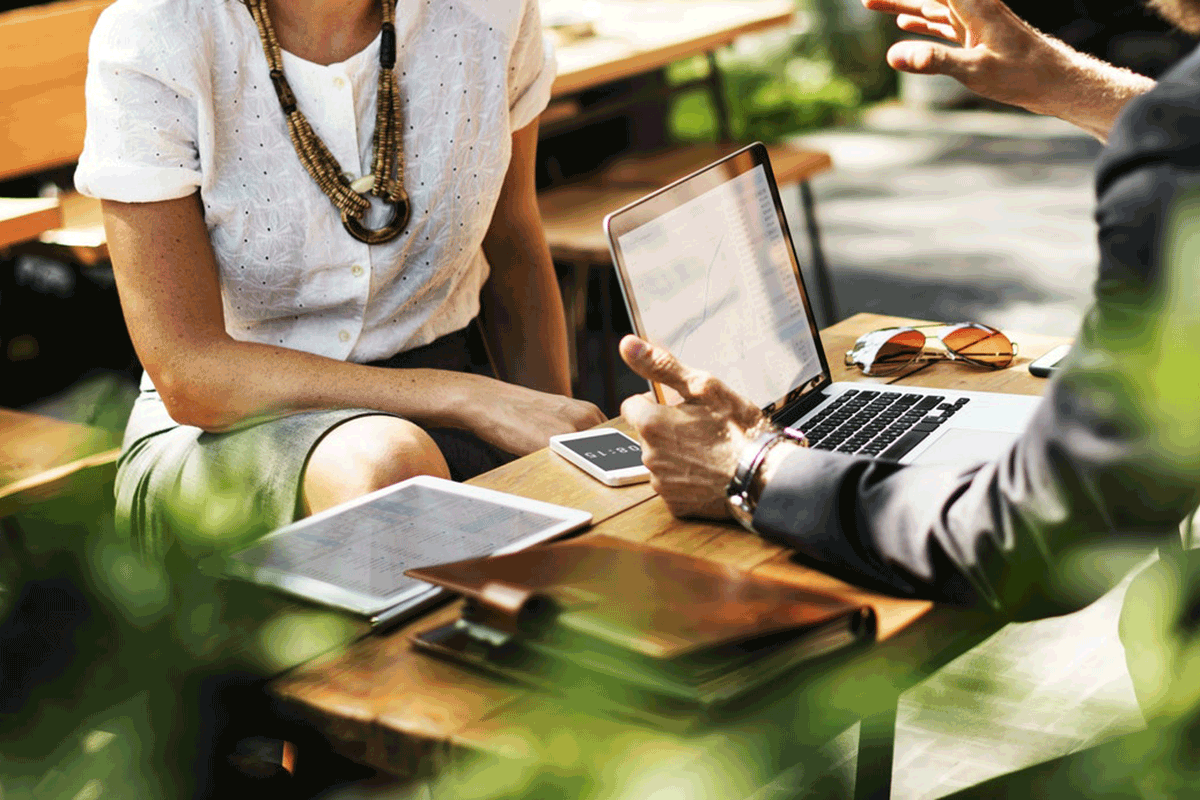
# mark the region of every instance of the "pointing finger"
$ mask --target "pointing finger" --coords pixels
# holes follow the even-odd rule
[[[627,335],[620,342],[619,351],[623,359],[630,368],[641,377],[665,385],[679,393],[685,400],[694,398],[694,393],[689,389],[696,372],[682,364],[666,349],[649,343],[633,335]]]

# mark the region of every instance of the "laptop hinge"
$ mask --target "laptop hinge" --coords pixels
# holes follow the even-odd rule
[[[771,417],[773,423],[781,427],[787,427],[793,424],[826,399],[826,395],[820,390],[830,385],[827,381],[805,393],[802,397],[782,408]]]

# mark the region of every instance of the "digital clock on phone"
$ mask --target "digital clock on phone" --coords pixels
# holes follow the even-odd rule
[[[617,486],[649,480],[649,472],[642,463],[642,449],[637,441],[615,429],[602,428],[581,432],[557,435],[550,438],[550,449],[593,477],[610,486]]]

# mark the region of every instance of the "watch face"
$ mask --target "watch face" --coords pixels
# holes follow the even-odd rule
[[[639,444],[628,437],[615,433],[565,440],[558,443],[604,471],[612,471],[642,466],[642,452]]]

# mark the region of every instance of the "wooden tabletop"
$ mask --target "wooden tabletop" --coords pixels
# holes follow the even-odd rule
[[[565,714],[554,699],[500,683],[456,665],[415,653],[407,640],[411,634],[452,620],[460,610],[453,604],[397,630],[364,638],[345,649],[300,666],[271,684],[272,692],[301,710],[349,756],[394,774],[409,775],[426,771],[459,747],[469,751],[528,753],[535,716],[544,722],[548,709]],[[592,532],[644,542],[656,548],[695,555],[796,585],[819,589],[874,606],[880,619],[880,639],[923,638],[919,646],[934,653],[954,635],[953,613],[934,626],[931,603],[879,596],[796,564],[784,548],[769,544],[731,524],[676,520],[645,484],[611,489],[593,480],[544,449],[471,481],[475,484],[591,511],[596,519]],[[1008,369],[990,373],[946,361],[927,365],[896,377],[870,379],[843,365],[842,355],[859,335],[875,328],[915,321],[861,313],[822,332],[834,380],[940,386],[1040,394],[1046,381],[1028,375],[1027,363],[1061,342],[1062,338],[1023,334],[1014,336],[1022,343],[1021,357]]]
[[[0,198],[0,249],[38,238],[42,232],[59,226],[62,222],[62,215],[59,202],[56,198]]]
[[[786,24],[794,12],[794,0],[591,0],[591,2],[569,4],[589,20],[596,34],[557,46],[558,73],[551,95],[559,97],[663,67],[675,61],[722,47],[744,34]],[[554,10],[564,4],[543,2],[543,17],[553,23]]]
[[[24,509],[63,492],[102,487],[115,474],[115,462],[119,451],[112,446],[111,435],[90,427],[0,407],[0,518]]]

